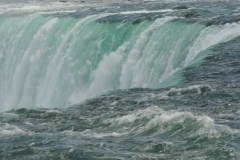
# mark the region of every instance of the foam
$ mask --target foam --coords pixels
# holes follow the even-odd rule
[[[205,94],[205,95],[209,93],[214,92],[214,88],[208,85],[192,85],[190,86],[189,86],[185,88],[176,88],[174,87],[164,93],[165,96],[175,95],[175,94],[179,96],[179,95],[183,95],[187,92],[193,93],[192,92],[196,93],[200,95],[201,94]]]
[[[13,125],[7,124],[3,124],[5,125],[1,125],[0,128],[0,136],[10,136],[14,135],[25,134],[26,132],[18,127]]]
[[[221,125],[216,125],[213,119],[207,116],[196,116],[189,112],[165,111],[156,106],[130,112],[123,116],[103,120],[102,123],[110,127],[105,128],[100,129],[105,132],[97,131],[96,133],[95,129],[90,129],[78,134],[90,137],[100,138],[112,136],[116,136],[117,137],[126,135],[130,135],[134,136],[144,134],[158,135],[164,133],[169,132],[173,134],[177,134],[178,133],[188,135],[189,137],[193,137],[197,136],[202,135],[210,137],[219,137],[222,132],[228,132],[225,126]],[[175,128],[176,124],[182,126],[181,128]],[[147,133],[151,130],[154,130],[149,133]]]
[[[165,9],[163,10],[155,10],[151,11],[145,10],[132,11],[118,12],[121,14],[126,15],[131,14],[135,14],[150,13],[161,13],[170,12],[174,11],[170,9]]]
[[[4,123],[2,122],[16,121],[20,121],[21,119],[19,115],[12,113],[1,113],[0,116],[0,122],[1,122]]]
[[[192,47],[190,48],[189,53],[186,58],[185,60],[185,64],[183,65],[187,66],[194,63],[199,59],[195,60],[194,60],[197,56],[201,54],[201,52],[207,50],[207,49],[216,45],[220,43],[226,42],[231,40],[239,36],[240,34],[240,24],[238,23],[227,24],[229,23],[226,24],[221,26],[210,26],[206,28],[201,32],[199,36],[196,40]]]

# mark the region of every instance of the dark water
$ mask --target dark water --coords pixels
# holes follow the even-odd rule
[[[56,3],[35,2],[31,4],[1,4],[0,27],[1,38],[0,59],[0,155],[1,159],[109,159],[240,159],[240,108],[239,104],[240,86],[240,45],[239,2],[175,2],[167,3],[152,1],[135,2],[95,3],[81,5],[71,2],[66,4]]]

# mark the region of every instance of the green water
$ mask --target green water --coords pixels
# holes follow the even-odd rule
[[[240,41],[239,2],[183,2],[165,3],[157,1],[138,1],[132,0],[111,3],[65,2],[39,2],[33,1],[26,3],[0,3],[0,159],[18,159],[22,160],[43,159],[69,160],[80,159],[103,159],[110,160],[117,159],[136,160],[170,159],[239,159],[240,141],[240,111],[239,102],[240,86],[239,61]]]
[[[170,86],[174,86],[183,83],[185,79],[180,75],[186,67],[199,64],[203,58],[207,55],[205,51],[210,47],[222,41],[225,41],[234,37],[238,25],[223,28],[211,27],[206,28],[204,24],[198,23],[187,23],[175,17],[170,17],[160,18],[153,21],[146,20],[139,23],[105,22],[100,20],[116,14],[108,13],[87,16],[82,18],[45,16],[39,14],[35,14],[19,17],[1,17],[0,22],[0,29],[1,33],[0,44],[0,64],[1,74],[0,102],[1,110],[7,110],[13,108],[20,108],[25,107],[29,108],[42,107],[46,108],[65,107],[78,103],[88,98],[110,91],[118,89],[141,88],[164,88]],[[211,36],[224,32],[219,36],[219,40],[212,41]]]

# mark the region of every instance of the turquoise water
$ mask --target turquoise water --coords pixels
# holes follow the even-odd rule
[[[239,159],[239,153],[239,70],[239,42],[240,31],[238,2],[231,3],[217,2],[175,2],[167,3],[150,1],[143,2],[139,1],[127,2],[122,1],[114,3],[96,2],[89,3],[61,2],[0,3],[0,135],[0,158],[5,159]]]
[[[117,22],[111,23],[101,23],[97,21],[115,14],[107,13],[97,15],[92,15],[82,18],[76,18],[70,17],[58,18],[51,16],[46,16],[35,14],[22,17],[4,17],[0,19],[2,36],[0,41],[1,47],[1,96],[1,110],[4,111],[15,108],[36,108],[40,107],[47,108],[64,108],[108,91],[112,91],[118,89],[141,88],[162,88],[177,85],[184,82],[181,72],[187,67],[194,65],[198,65],[211,47],[219,43],[230,40],[238,36],[240,26],[236,24],[224,25],[220,27],[214,26],[205,27],[202,23],[187,23],[176,17],[169,17],[159,18],[153,21],[146,20],[137,24]]]

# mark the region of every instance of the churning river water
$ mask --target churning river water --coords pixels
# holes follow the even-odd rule
[[[240,159],[240,2],[236,1],[141,1],[129,1],[69,1],[65,2],[49,1],[6,1],[0,2],[0,158],[8,160],[57,159],[70,160],[77,159],[90,160],[97,159],[101,160],[128,159],[150,160],[163,159]]]

